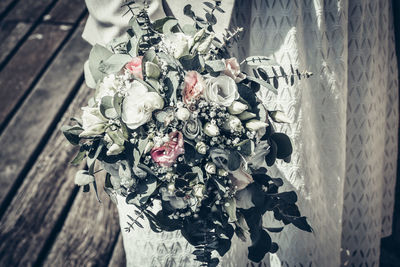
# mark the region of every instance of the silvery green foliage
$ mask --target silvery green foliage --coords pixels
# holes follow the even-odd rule
[[[270,69],[272,75],[265,70],[271,59],[261,56],[247,58],[241,64],[246,64],[255,71],[253,76],[240,71],[240,63],[229,55],[229,47],[244,29],[240,28],[226,32],[221,41],[216,37],[212,27],[217,23],[215,12],[222,12],[220,1],[204,2],[206,11],[205,18],[198,17],[188,5],[184,7],[184,14],[193,19],[193,24],[181,25],[176,18],[167,17],[151,22],[145,8],[135,8],[134,0],[125,4],[132,16],[127,33],[105,47],[95,44],[84,67],[86,84],[95,90],[95,94],[83,111],[82,119],[74,120],[74,125],[62,127],[62,131],[71,144],[79,146],[79,152],[72,163],[77,164],[86,159],[87,169],[78,172],[74,182],[88,192],[91,182],[97,194],[95,175],[97,161],[100,169],[106,172],[105,190],[115,202],[117,194],[124,196],[127,203],[137,206],[141,210],[131,216],[127,231],[141,226],[140,220],[147,219],[155,232],[181,230],[186,239],[194,246],[196,259],[208,266],[218,266],[218,259],[211,256],[214,250],[222,256],[230,249],[232,235],[236,234],[242,241],[249,237],[253,242],[249,249],[249,259],[258,262],[269,252],[276,252],[278,245],[271,240],[268,232],[276,232],[283,229],[262,228],[262,215],[267,212],[274,213],[275,219],[285,224],[292,224],[305,231],[312,231],[305,218],[301,216],[296,204],[296,192],[278,192],[283,183],[281,178],[273,178],[267,175],[267,167],[271,166],[278,160],[289,162],[292,151],[291,142],[285,134],[275,132],[272,122],[285,123],[290,120],[280,111],[268,111],[255,95],[261,86],[273,93],[277,93],[280,78],[293,85],[295,75],[299,79],[310,75],[291,68],[291,74],[286,74],[281,66],[279,75],[273,65]],[[148,208],[155,199],[162,201],[162,210],[154,215]]]

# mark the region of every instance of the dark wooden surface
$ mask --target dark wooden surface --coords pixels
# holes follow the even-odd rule
[[[76,149],[66,141],[60,130],[61,125],[69,123],[69,117],[81,115],[80,108],[86,104],[93,91],[85,86],[83,79],[83,66],[91,47],[80,37],[88,14],[83,0],[0,0],[0,179],[0,266],[125,266],[125,257],[120,233],[116,208],[105,193],[101,193],[101,176],[99,180],[100,204],[92,193],[83,193],[73,183],[75,171],[84,166],[73,166],[69,164],[76,153]]]

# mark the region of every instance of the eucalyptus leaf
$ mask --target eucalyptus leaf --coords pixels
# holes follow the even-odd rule
[[[137,21],[137,17],[135,16],[134,16],[130,19],[129,24],[130,28],[131,27],[134,34],[139,40],[144,34],[145,33],[142,28]]]
[[[95,45],[94,45],[90,52],[89,57],[89,62],[88,66],[89,70],[94,82],[96,83],[104,78],[104,73],[99,70],[99,69],[101,62],[105,61],[114,54],[109,50],[103,46],[97,44]]]
[[[272,85],[265,81],[261,79],[256,78],[251,76],[246,76],[247,79],[251,81],[255,82],[259,84],[263,87],[272,92],[275,94],[278,94],[278,92]]]
[[[87,60],[84,65],[84,74],[86,85],[90,88],[94,89],[95,88],[97,83],[92,74],[90,70],[89,64],[89,60]]]
[[[171,20],[177,21],[175,17],[168,16],[163,18],[162,18],[154,21],[152,24],[153,29],[159,32],[162,32],[163,28],[163,27],[165,24],[167,22]]]
[[[171,20],[167,20],[164,24],[162,28],[162,32],[165,34],[173,32],[174,27],[177,25],[178,25],[178,20],[174,19],[169,19]]]
[[[80,139],[79,134],[83,132],[83,128],[79,126],[71,126],[63,125],[61,128],[61,130],[66,138],[71,144],[75,145],[79,145],[79,143]]]
[[[214,72],[220,72],[225,70],[225,62],[222,60],[211,60],[209,61],[205,61],[205,66],[207,70]]]
[[[101,62],[99,66],[99,70],[104,73],[109,74],[111,74],[119,72],[125,65],[125,64],[129,62],[132,58],[130,55],[126,54],[114,54],[111,56],[106,60]]]
[[[118,114],[114,107],[113,103],[114,101],[112,96],[104,96],[101,100],[100,107],[100,111],[103,116],[109,119],[114,119],[118,117]]]
[[[82,150],[80,150],[75,157],[71,162],[71,165],[79,165],[83,160],[86,156],[86,151]]]
[[[244,60],[248,65],[253,66],[258,66],[262,64],[264,64],[270,61],[271,61],[271,59],[265,56],[252,56],[248,57]]]

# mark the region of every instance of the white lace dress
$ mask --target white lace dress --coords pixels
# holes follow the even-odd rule
[[[267,107],[284,111],[294,123],[278,126],[278,130],[287,133],[295,144],[291,164],[280,163],[272,170],[276,175],[284,178],[289,187],[296,189],[299,195],[300,210],[308,217],[314,230],[313,235],[289,226],[281,233],[271,237],[281,245],[277,254],[265,257],[261,264],[247,263],[247,245],[236,239],[233,242],[231,251],[221,260],[221,266],[315,266],[337,267],[341,265],[354,266],[379,266],[380,238],[391,233],[394,194],[396,171],[398,116],[398,87],[391,1],[367,0],[236,0],[230,24],[245,27],[247,31],[241,38],[234,54],[241,59],[249,55],[269,55],[287,70],[292,65],[302,70],[307,69],[315,74],[311,79],[301,81],[291,88],[282,84],[278,96],[262,95]],[[120,197],[118,206],[128,266],[197,266],[191,254],[192,248],[177,232],[171,233],[155,234],[148,227],[125,234],[128,212],[133,214],[133,206],[128,206]],[[182,2],[169,0],[170,9],[177,5],[182,9]]]

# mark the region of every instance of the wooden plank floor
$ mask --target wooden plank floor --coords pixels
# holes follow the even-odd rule
[[[102,204],[98,203],[94,195],[81,192],[73,183],[74,174],[78,167],[73,167],[69,163],[77,151],[64,138],[60,131],[61,126],[68,123],[70,116],[80,115],[80,109],[94,92],[85,86],[83,78],[83,64],[88,56],[91,47],[80,37],[87,17],[87,11],[83,0],[0,0],[0,6],[0,257],[0,266],[125,266],[125,259],[116,208],[105,193],[100,194]]]

